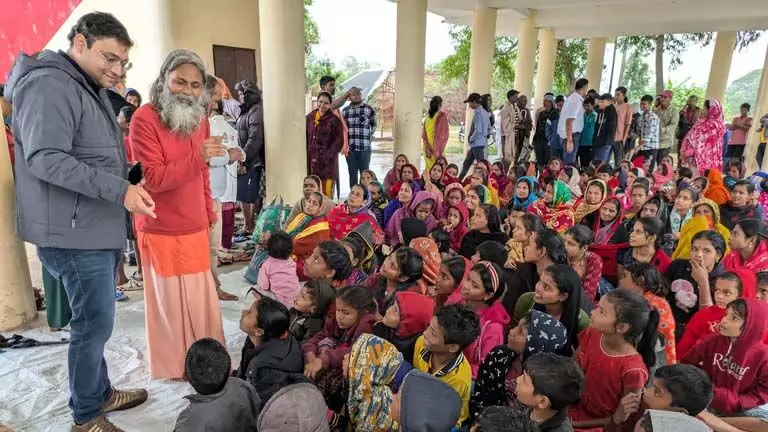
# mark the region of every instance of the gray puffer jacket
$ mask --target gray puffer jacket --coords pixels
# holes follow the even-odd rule
[[[79,249],[118,249],[124,247],[126,238],[126,211],[122,204],[128,187],[126,154],[121,133],[105,89],[95,90],[91,81],[61,53],[45,50],[35,57],[20,55],[14,66],[4,93],[14,106],[13,124],[16,158],[15,166],[16,178],[17,229],[22,239],[38,246]]]

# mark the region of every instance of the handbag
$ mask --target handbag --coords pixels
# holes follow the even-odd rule
[[[252,237],[252,241],[258,244],[262,243],[264,233],[268,233],[272,234],[282,229],[292,208],[285,205],[281,196],[276,196],[269,205],[263,208],[259,214],[255,224],[255,228]]]

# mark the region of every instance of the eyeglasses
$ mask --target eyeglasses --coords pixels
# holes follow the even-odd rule
[[[105,52],[99,49],[94,47],[99,53],[102,57],[104,61],[106,66],[111,69],[118,65],[124,73],[129,71],[133,66],[131,62],[127,60],[123,60],[113,54]]]

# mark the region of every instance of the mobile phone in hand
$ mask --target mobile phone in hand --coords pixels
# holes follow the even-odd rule
[[[143,177],[143,173],[141,163],[137,162],[130,170],[128,174],[128,180],[131,185],[138,185],[142,181]]]

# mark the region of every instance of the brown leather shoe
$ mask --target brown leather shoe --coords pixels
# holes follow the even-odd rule
[[[123,428],[122,430],[109,421],[106,416],[102,416],[95,418],[83,425],[73,424],[71,428],[71,432],[123,432]]]
[[[143,404],[148,398],[148,392],[143,389],[137,389],[119,390],[112,388],[111,394],[107,402],[106,402],[103,410],[105,414],[116,411],[120,411],[130,409]]]

